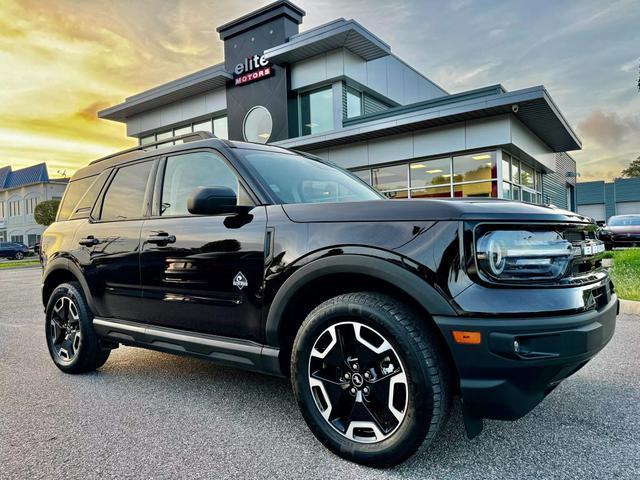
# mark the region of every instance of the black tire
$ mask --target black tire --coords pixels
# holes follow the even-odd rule
[[[24,258],[24,254],[21,252],[16,252],[14,256],[14,259],[17,260],[22,260]]]
[[[426,448],[433,443],[446,422],[451,404],[451,390],[449,368],[435,332],[423,317],[393,297],[378,293],[362,292],[341,295],[323,302],[310,313],[301,325],[294,342],[291,363],[291,379],[297,402],[308,425],[314,434],[326,447],[343,458],[372,467],[389,467],[403,462],[421,448]],[[321,394],[325,398],[317,403],[318,392],[312,390],[311,382],[321,377],[310,378],[319,372],[312,373],[312,349],[329,339],[320,339],[333,328],[328,337],[339,337],[338,328],[347,329],[349,324],[362,324],[365,330],[372,330],[389,343],[407,377],[404,409],[404,416],[386,438],[382,436],[371,443],[363,443],[347,436],[350,430],[346,420],[331,424],[324,417],[320,407],[329,401],[328,389]],[[335,410],[348,411],[342,407],[346,390],[340,386],[336,408],[332,408],[328,416]],[[396,385],[387,388],[387,401],[395,403]],[[348,342],[342,338],[332,345],[343,345]],[[359,401],[366,404],[369,399],[360,395]],[[334,384],[324,384],[336,392]],[[341,382],[347,374],[338,373]],[[362,346],[351,338],[351,345]],[[355,374],[351,371],[351,382],[355,381]],[[342,432],[334,427],[342,424]],[[340,354],[348,349],[340,347]],[[327,360],[322,359],[323,369]],[[371,383],[371,395],[375,384]]]
[[[607,243],[605,243],[605,249],[606,251],[610,251],[613,250],[613,244]]]
[[[107,360],[110,354],[110,349],[102,348],[92,323],[93,315],[88,305],[80,285],[76,281],[62,284],[55,288],[49,299],[46,310],[45,331],[49,352],[56,366],[65,373],[75,374],[91,372],[102,366]],[[57,305],[66,304],[74,303],[73,311],[77,319],[74,323],[74,332],[79,332],[79,338],[72,358],[66,351],[67,357],[61,355],[60,348],[56,343],[57,339],[61,339],[61,334],[55,335],[59,318],[54,311]]]

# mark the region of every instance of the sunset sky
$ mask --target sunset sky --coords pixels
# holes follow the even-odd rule
[[[391,45],[393,52],[452,93],[497,83],[511,90],[544,84],[583,142],[583,151],[572,153],[577,162],[582,181],[617,177],[626,164],[640,155],[640,96],[637,85],[640,56],[640,0],[598,1],[447,1],[293,0],[308,13],[302,26],[304,30],[340,17],[354,18]],[[63,170],[68,175],[95,158],[136,143],[126,137],[123,124],[97,119],[96,111],[122,101],[127,96],[222,61],[224,52],[215,27],[270,2],[241,2],[229,0],[96,0],[0,1],[0,167],[7,165],[17,168],[46,161],[52,176]]]

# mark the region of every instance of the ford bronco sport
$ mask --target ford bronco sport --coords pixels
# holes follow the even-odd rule
[[[222,140],[202,132],[174,138],[167,149],[148,144],[95,161],[72,176],[55,222],[46,230],[42,242],[43,274],[42,299],[45,306],[47,347],[56,366],[66,373],[90,372],[102,366],[120,344],[203,358],[236,367],[289,377],[302,414],[318,439],[336,454],[357,462],[378,467],[399,464],[422,446],[432,444],[448,419],[452,398],[461,398],[465,429],[470,438],[481,432],[483,418],[515,420],[529,412],[564,379],[577,371],[608,343],[613,333],[619,303],[602,261],[603,244],[595,238],[596,224],[577,214],[548,207],[491,199],[390,201],[348,171],[309,155],[274,147]]]

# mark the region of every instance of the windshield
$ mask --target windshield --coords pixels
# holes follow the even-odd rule
[[[615,216],[610,218],[608,225],[611,226],[640,226],[640,216]]]
[[[344,202],[376,200],[382,200],[384,197],[357,177],[342,169],[319,161],[298,155],[276,152],[245,149],[236,150],[257,173],[261,177],[262,182],[282,204],[299,203]]]

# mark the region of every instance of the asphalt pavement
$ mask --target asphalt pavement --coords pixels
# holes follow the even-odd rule
[[[127,347],[118,348],[98,372],[77,376],[63,374],[51,362],[45,343],[38,268],[0,271],[0,479],[151,478],[265,478],[354,479],[360,478],[481,479],[640,479],[640,317],[619,316],[615,338],[597,358],[561,385],[534,411],[517,422],[486,421],[484,432],[471,442],[464,437],[459,408],[455,408],[443,435],[433,447],[392,470],[373,470],[342,460],[326,450],[315,440],[303,421],[286,380],[223,367],[204,361]]]

